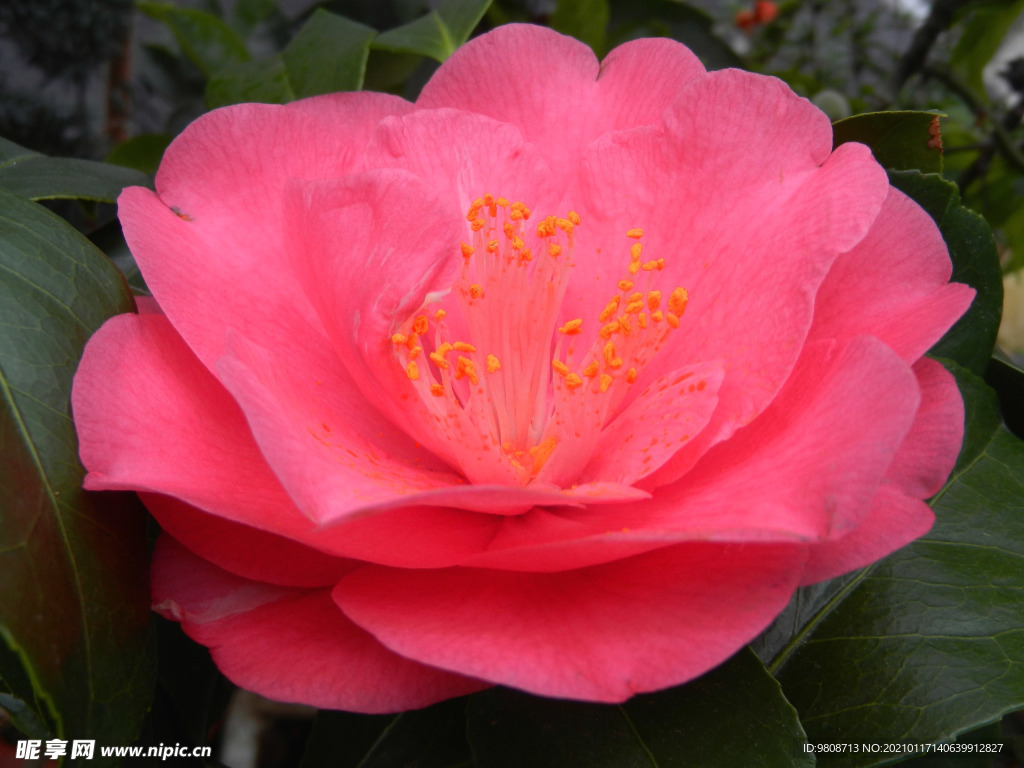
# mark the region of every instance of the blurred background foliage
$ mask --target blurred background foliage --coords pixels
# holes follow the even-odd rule
[[[186,0],[0,0],[0,135],[21,147],[0,144],[0,175],[12,173],[11,157],[28,169],[23,148],[44,154],[101,160],[153,175],[168,143],[191,121],[210,108],[245,101],[284,102],[320,93],[363,88],[389,91],[413,100],[433,71],[465,40],[504,23],[523,21],[547,25],[587,42],[600,57],[620,43],[640,37],[669,36],[692,47],[708,68],[740,67],[780,77],[838,121],[867,113],[897,110],[920,113],[881,123],[851,122],[836,130],[847,140],[866,130],[877,154],[890,139],[899,158],[919,157],[922,171],[939,171],[958,186],[965,205],[983,214],[994,231],[1007,290],[1000,345],[1020,363],[1024,341],[1024,0],[789,0],[785,2],[676,2],[672,0]],[[232,721],[274,720],[259,765],[291,765],[312,731],[305,766],[328,764],[317,758],[318,743],[337,760],[333,716],[367,741],[347,765],[397,765],[378,748],[382,729],[393,727],[391,720],[329,712],[311,725],[311,712],[277,711],[272,705],[237,691],[227,717],[222,714],[232,689],[210,663],[207,652],[186,640],[177,626],[160,621],[156,640],[162,665],[157,693],[140,742],[221,743],[220,758],[204,765],[256,765],[255,755],[228,757]],[[113,259],[137,294],[146,290],[120,235],[111,201],[122,185],[145,177],[96,178],[90,165],[88,189],[62,195],[23,193],[32,199],[60,196],[78,199],[47,201]],[[1019,765],[1024,753],[1024,719],[1019,714],[1005,719],[1002,737],[1015,748],[1000,765]],[[407,716],[404,728],[420,728],[418,717],[448,718],[448,708]],[[465,755],[444,755],[421,765],[458,765]],[[449,726],[431,721],[425,729],[434,734]],[[29,159],[43,168],[46,159],[35,155]],[[1006,421],[1015,418],[1003,400]]]

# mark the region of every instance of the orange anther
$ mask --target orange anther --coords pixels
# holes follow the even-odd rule
[[[654,271],[658,266],[658,260],[653,260],[643,264],[642,269],[645,271]]]
[[[521,250],[525,244],[523,240],[520,237],[516,236],[511,239],[511,246],[513,250]]]
[[[575,225],[581,225],[581,219],[579,215],[574,211],[570,211],[567,218]]]
[[[439,368],[444,369],[449,369],[450,365],[439,352],[431,352],[428,357],[431,361],[436,364]]]
[[[406,373],[409,379],[414,381],[419,379],[419,373],[417,364],[414,362],[410,362],[406,368]]]
[[[670,327],[674,328],[678,328],[680,324],[679,318],[674,313],[668,312],[665,317],[666,321]]]
[[[629,264],[628,270],[631,274],[635,275],[641,270],[641,265],[639,261],[634,261]]]
[[[439,309],[434,313],[435,321],[440,322],[446,317],[446,311],[442,309]]]
[[[626,336],[630,335],[631,331],[631,325],[627,316],[623,315],[618,318],[618,324],[620,331],[622,335]]]
[[[432,384],[430,387],[430,391],[433,396],[439,397],[444,395],[444,389],[443,385],[439,384]]]
[[[662,296],[660,291],[652,290],[647,293],[647,304],[649,309],[653,311],[659,308]]]
[[[583,384],[582,379],[575,373],[570,373],[565,378],[565,386],[572,392]]]
[[[424,315],[420,315],[415,320],[412,327],[413,327],[414,332],[420,335],[424,335],[427,331],[429,327],[429,323],[428,318]]]
[[[657,323],[663,319],[663,313],[660,309],[653,312],[651,316],[653,321]]]
[[[623,292],[631,291],[634,286],[634,282],[627,280],[620,280],[617,285],[618,289]]]
[[[581,333],[582,319],[574,319],[569,321],[563,326],[557,329],[559,332],[567,335],[577,335]]]
[[[554,359],[552,362],[552,367],[557,374],[561,376],[565,376],[569,374],[570,370],[566,364],[560,360]]]
[[[402,345],[408,343],[408,337],[400,333],[394,333],[391,338],[392,342],[397,345]]]
[[[479,214],[479,207],[474,205],[470,207],[466,215],[466,219],[471,222],[473,222],[478,218]]]
[[[480,298],[483,294],[483,289],[481,285],[474,283],[469,286],[469,292],[471,297],[475,299]]]
[[[481,200],[482,206],[487,206],[489,207],[495,204],[495,198],[490,193],[486,193]]]
[[[492,240],[488,242],[488,243],[486,248],[488,252],[492,254],[498,251],[499,247],[499,240]]]
[[[509,207],[509,202],[505,197],[500,197],[496,199],[495,204],[500,207]]]
[[[618,296],[613,296],[604,309],[599,315],[598,320],[603,323],[608,320],[617,312],[621,298]]]
[[[468,259],[472,256],[475,251],[473,247],[465,243],[461,243],[461,251],[464,258]]]
[[[437,349],[436,351],[443,356],[449,352],[453,350],[453,346],[447,342],[443,342]]]
[[[583,375],[589,377],[587,378],[592,378],[597,375],[599,368],[598,361],[594,360],[583,369]]]
[[[563,231],[568,235],[572,234],[574,227],[573,222],[568,219],[562,218],[556,218],[556,226]]]
[[[503,225],[503,231],[508,239],[514,236],[515,229],[511,222],[505,222]]]
[[[673,290],[669,298],[668,307],[670,312],[677,316],[681,316],[685,311],[688,301],[688,295],[685,289],[678,287]]]
[[[472,384],[478,383],[478,376],[473,362],[467,358],[460,356],[457,358],[456,373],[456,378],[460,379],[464,377],[468,378]]]
[[[601,374],[599,381],[600,383],[600,392],[607,392],[613,382],[613,380],[611,376],[607,374]]]
[[[550,257],[558,257],[562,252],[562,246],[557,243],[550,243],[548,250]]]
[[[648,317],[646,313],[641,312],[638,316],[638,323],[640,328],[643,329],[648,327]]]
[[[476,351],[476,347],[466,342],[457,341],[453,344],[453,348],[455,351],[462,352],[471,353]]]
[[[409,356],[411,360],[416,358],[422,351],[422,347],[418,346],[410,348]]]
[[[640,228],[634,228],[626,231],[626,236],[630,238],[638,239],[643,236],[643,230]]]
[[[620,331],[620,326],[618,321],[613,321],[606,324],[599,330],[599,336],[605,339],[610,339],[612,335]]]
[[[497,357],[493,354],[489,354],[486,359],[486,366],[488,373],[493,373],[500,369],[500,363]]]
[[[636,368],[631,368],[627,371],[626,378],[627,382],[632,383],[636,381],[638,377],[638,373]]]
[[[532,261],[532,252],[529,248],[525,248],[520,252],[518,260],[520,264],[526,263]]]
[[[636,261],[640,260],[641,255],[642,251],[642,243],[636,243],[631,246],[630,251],[630,256],[632,261]]]

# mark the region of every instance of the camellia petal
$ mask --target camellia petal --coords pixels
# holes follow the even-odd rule
[[[670,40],[636,40],[598,61],[587,46],[546,29],[510,24],[469,42],[437,70],[415,104],[385,94],[335,93],[285,105],[237,105],[202,116],[169,147],[152,191],[128,188],[118,202],[126,238],[153,293],[136,314],[111,319],[89,342],[74,382],[73,407],[89,489],[136,489],[164,529],[154,554],[154,607],[206,646],[231,680],[271,698],[366,712],[398,711],[501,684],[544,695],[609,702],[691,680],[732,655],[773,621],[798,587],[869,564],[927,531],[933,517],[924,499],[938,491],[953,466],[963,434],[963,407],[953,377],[923,355],[966,310],[974,292],[950,281],[950,261],[936,224],[914,202],[893,189],[864,145],[833,146],[828,118],[778,80],[733,70],[707,73],[690,51]]]

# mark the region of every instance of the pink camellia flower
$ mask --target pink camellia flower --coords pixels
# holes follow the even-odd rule
[[[663,38],[625,43],[599,64],[585,45],[542,28],[509,25],[470,42],[439,69],[415,104],[376,93],[341,93],[278,106],[249,104],[217,110],[196,121],[168,148],[153,191],[128,188],[119,201],[124,231],[156,300],[109,321],[90,342],[75,381],[73,404],[89,488],[137,490],[164,530],[153,559],[155,608],[211,650],[220,669],[239,685],[273,698],[370,713],[415,708],[499,683],[552,697],[611,702],[688,681],[722,662],[765,628],[799,587],[869,564],[928,530],[933,516],[924,502],[950,473],[963,435],[962,403],[951,375],[923,354],[968,307],[973,290],[950,282],[949,255],[931,218],[895,189],[864,145],[833,146],[828,118],[777,80],[738,71],[706,72],[687,48]]]

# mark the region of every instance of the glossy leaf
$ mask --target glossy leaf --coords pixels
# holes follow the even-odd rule
[[[0,137],[0,189],[34,200],[49,199],[81,199],[113,203],[124,187],[136,185],[151,186],[153,182],[149,176],[136,170],[106,163],[73,158],[54,158],[32,151]]]
[[[411,22],[379,34],[373,42],[372,48],[391,52],[424,55],[443,63],[461,45],[465,42],[480,21],[492,0],[442,0],[437,9]]]
[[[0,433],[0,498],[4,499],[0,523],[0,634],[22,668],[0,670],[13,695],[36,710],[36,716],[62,738],[91,738],[106,744],[129,744],[136,735],[154,688],[143,511],[130,496],[119,494],[88,494],[81,489],[82,474],[69,407],[71,380],[86,340],[108,316],[133,309],[122,278],[101,252],[58,217],[25,199],[0,191]],[[90,765],[103,765],[98,756]],[[0,656],[9,663],[11,652]]]
[[[559,0],[549,23],[553,29],[578,39],[589,45],[600,58],[606,51],[606,32],[610,17],[610,9],[608,0]]]
[[[1014,21],[1024,12],[1024,0],[1012,0],[978,8],[964,28],[950,59],[950,66],[980,98],[987,100],[986,92],[983,81],[983,70],[996,52]]]
[[[165,150],[170,143],[173,137],[163,134],[142,134],[129,139],[117,145],[106,158],[107,163],[134,169],[150,175],[155,175]]]
[[[977,294],[969,310],[931,350],[932,356],[951,359],[978,375],[983,375],[995,342],[1002,310],[1002,278],[992,232],[983,218],[960,204],[956,186],[934,174],[924,174],[914,171],[889,171],[890,181],[895,187],[916,200],[937,223],[949,250],[953,266],[952,281],[969,284],[976,289]]]
[[[353,91],[362,88],[371,41],[377,35],[374,29],[322,9],[317,9],[299,32],[281,53],[293,93],[299,98],[339,91]]]
[[[898,111],[860,114],[833,123],[834,147],[847,142],[858,142],[868,146],[876,159],[883,167],[896,170],[918,170],[924,173],[942,173],[942,154],[939,136],[939,115],[929,112]]]
[[[1020,566],[1024,550],[1024,443],[1000,428],[976,460],[958,472],[932,502],[938,520],[929,534],[874,566],[841,580],[833,594],[812,614],[771,666],[800,715],[811,742],[940,742],[990,722],[1024,704],[1024,570]],[[818,754],[820,767],[879,765],[879,755]]]
[[[254,102],[282,104],[294,100],[295,94],[291,87],[284,62],[280,54],[264,60],[243,62],[229,66],[210,78],[207,84],[205,98],[209,109],[240,103]]]
[[[195,9],[179,7],[169,3],[149,2],[137,2],[136,7],[148,16],[164,23],[171,29],[185,56],[208,78],[230,65],[248,61],[250,57],[243,40],[234,30],[214,15]]]
[[[687,685],[657,693],[637,696],[621,705],[604,705],[537,698],[500,687],[470,697],[468,731],[477,768],[652,768],[683,768],[729,766],[752,768],[802,768],[814,765],[813,757],[803,752],[804,735],[796,714],[762,664],[749,650],[744,650],[720,667]]]

